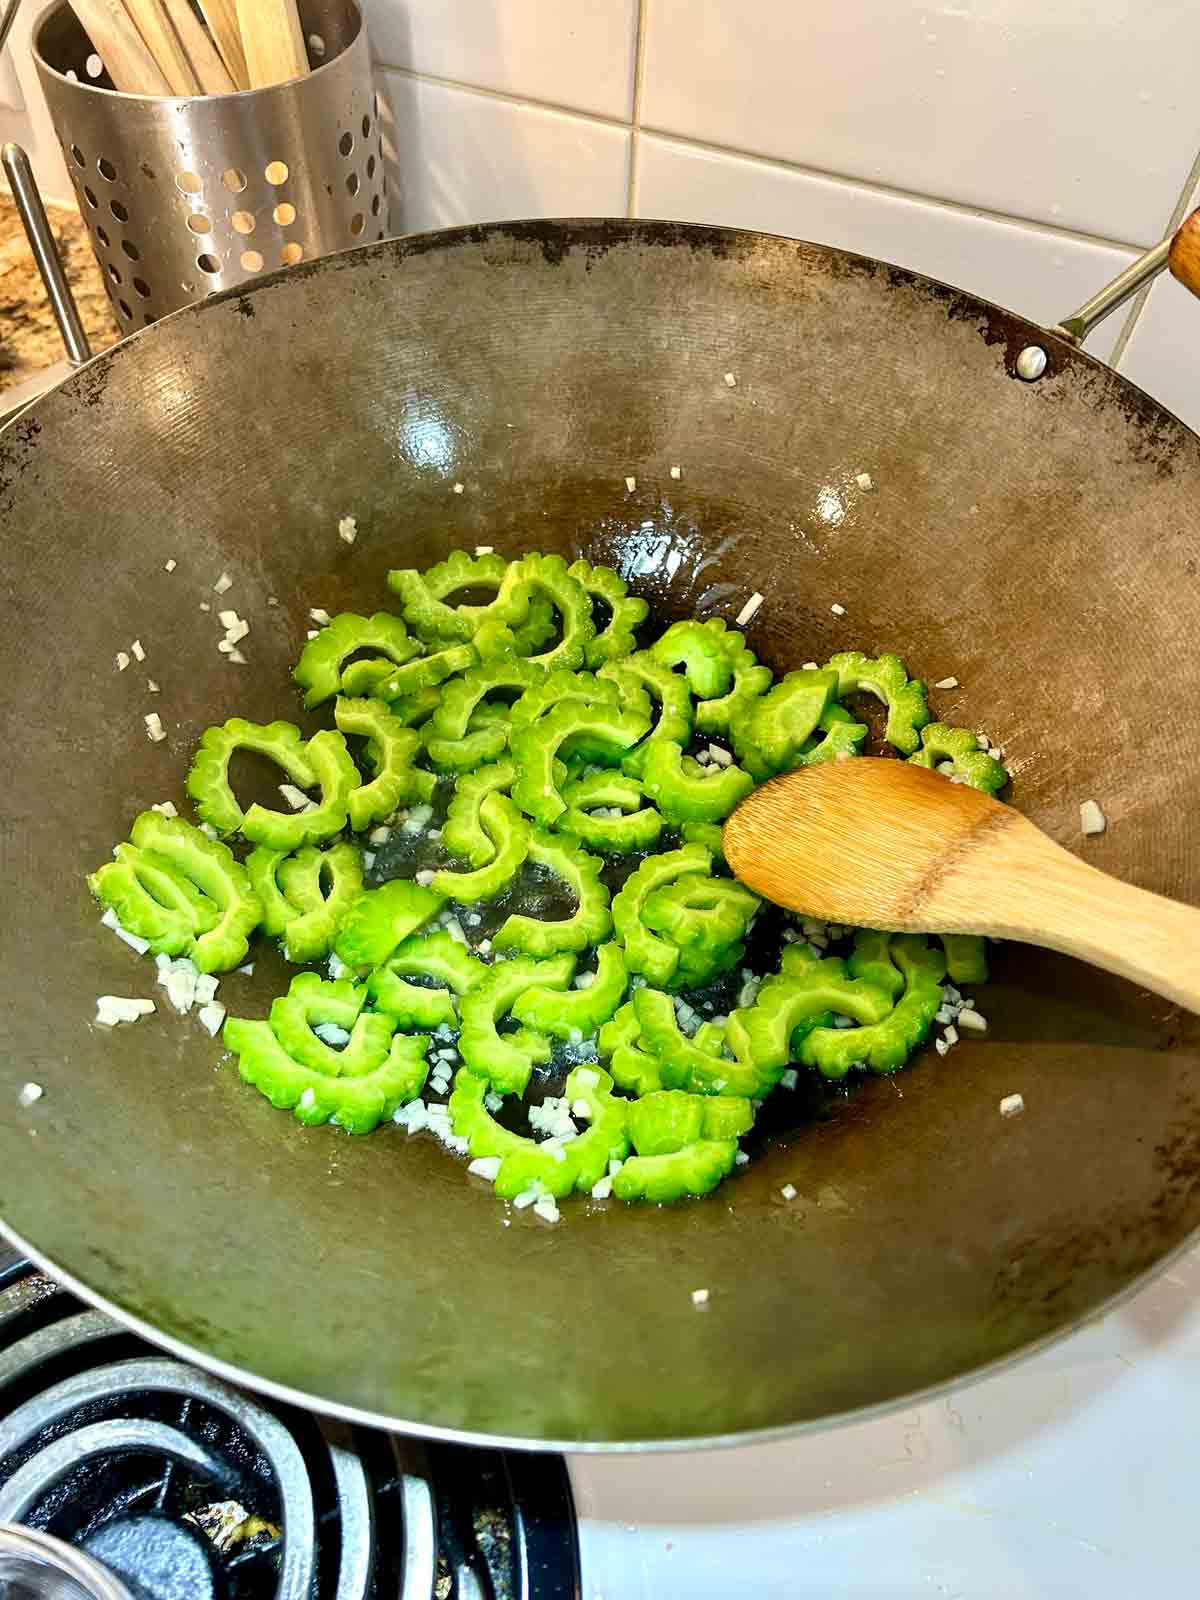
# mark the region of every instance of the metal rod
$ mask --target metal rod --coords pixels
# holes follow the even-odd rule
[[[0,22],[0,53],[3,50],[21,5],[21,0],[12,0]]]
[[[1070,316],[1055,326],[1053,331],[1076,343],[1081,343],[1096,325],[1133,296],[1166,267],[1172,241],[1169,237],[1139,257]]]
[[[71,365],[77,367],[91,358],[92,351],[58,252],[26,152],[13,142],[3,147],[2,162],[53,312]]]

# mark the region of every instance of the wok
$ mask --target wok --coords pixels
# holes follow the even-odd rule
[[[1088,859],[1158,893],[1200,899],[1200,837],[1194,810],[1200,683],[1200,440],[1144,394],[1064,341],[973,297],[877,261],[764,235],[645,222],[509,224],[414,237],[331,258],[176,315],[81,369],[0,438],[7,772],[0,1089],[0,1214],[5,1228],[72,1287],[167,1347],[264,1391],[393,1428],[577,1448],[718,1439],[793,1428],[901,1400],[1009,1357],[1095,1313],[1184,1243],[1200,1220],[1200,1040],[1195,1020],[1113,978],[1015,947],[995,952],[987,1039],[841,1097],[798,1091],[785,1129],[712,1198],[670,1209],[572,1206],[556,1228],[505,1209],[426,1138],[304,1130],[253,1092],[193,1021],[167,1014],[111,1032],[92,1026],[95,995],[154,993],[149,970],[100,927],[83,880],[149,802],[174,799],[201,728],[229,716],[299,715],[286,681],[313,607],[386,606],[388,567],[434,562],[455,546],[553,550],[615,565],[664,617],[735,613],[755,589],[766,599],[746,631],[754,649],[780,671],[843,647],[894,648],[927,679],[959,678],[937,711],[1000,741],[1016,774],[1015,801],[1056,838],[1078,844],[1078,802],[1098,798],[1110,820]],[[225,662],[207,603],[232,605],[252,623],[244,669]],[[281,973],[264,957],[253,979],[225,980],[230,1009],[261,1015]],[[138,635],[160,695],[112,662]],[[1050,358],[1038,383],[1014,376],[1017,353],[1036,342]],[[170,738],[149,743],[142,716],[160,710]],[[1001,1122],[998,1101],[1020,1091],[1026,1114]],[[26,1079],[46,1089],[35,1107],[15,1109]],[[359,519],[352,548],[335,531],[343,514]]]

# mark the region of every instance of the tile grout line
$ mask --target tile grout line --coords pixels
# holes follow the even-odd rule
[[[634,71],[631,135],[627,200],[627,217],[633,220],[637,215],[640,179],[641,137],[641,123],[645,78],[646,38],[650,0],[638,0]]]
[[[802,176],[819,179],[887,198],[900,199],[1004,225],[1020,227],[1060,240],[1107,247],[1140,254],[1149,246],[1131,241],[1099,235],[1034,218],[998,211],[945,197],[932,195],[827,169],[811,166],[730,146],[720,145],[643,124],[642,132],[688,148],[767,166]]]
[[[992,210],[943,197],[905,189],[730,146],[719,145],[638,122],[637,134],[657,137],[689,149],[740,160],[792,174],[818,179],[887,198],[900,199],[961,215],[1036,232],[1048,238],[1140,254],[1148,247],[1138,242],[1089,233],[1029,217]],[[505,91],[380,61],[377,66],[383,71],[421,83],[427,83],[524,108],[566,116],[598,126],[634,133],[632,121],[551,101]]]
[[[596,125],[629,132],[632,125],[628,118],[588,110],[560,102],[515,93],[500,89],[491,88],[464,80],[424,72],[380,60],[376,64],[379,70],[420,83],[427,83],[520,107],[564,115]]]
[[[1118,369],[1140,318],[1145,308],[1154,285],[1152,280],[1136,295],[1115,342],[1109,363],[1114,369]],[[1200,191],[1200,153],[1198,153],[1169,220],[1164,237],[1172,235],[1183,222],[1194,199]]]

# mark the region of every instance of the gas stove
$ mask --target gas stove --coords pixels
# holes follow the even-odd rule
[[[560,1457],[435,1445],[350,1427],[253,1397],[145,1345],[108,1317],[84,1306],[12,1252],[0,1249],[0,1524],[21,1524],[0,1539],[0,1598],[24,1600],[376,1600],[575,1600],[579,1593],[578,1543],[567,1469]]]
[[[0,1548],[0,1600],[257,1600],[258,1596],[369,1600],[737,1600],[1015,1600],[1149,1600],[1194,1593],[1200,1534],[1192,1503],[1200,1409],[1200,1248],[1182,1255],[1139,1293],[1072,1336],[973,1385],[845,1426],[719,1452],[555,1457],[437,1446],[343,1427],[242,1393],[152,1349],[0,1248],[0,1522],[25,1524],[4,1543],[20,1542],[27,1571],[50,1537],[59,1588],[16,1578]]]

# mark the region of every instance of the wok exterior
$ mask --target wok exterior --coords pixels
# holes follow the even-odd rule
[[[795,1130],[707,1201],[666,1210],[572,1205],[556,1228],[506,1211],[437,1147],[388,1128],[368,1138],[302,1128],[251,1091],[194,1021],[171,1015],[149,969],[100,927],[83,881],[148,803],[176,800],[198,732],[229,715],[300,715],[286,675],[305,637],[308,607],[377,609],[389,566],[431,563],[456,546],[554,550],[616,565],[664,616],[735,613],[754,589],[766,596],[747,636],[777,671],[849,646],[899,649],[914,672],[963,684],[933,698],[940,716],[986,730],[1008,749],[1017,803],[1058,839],[1079,848],[1078,802],[1096,797],[1111,823],[1087,858],[1157,892],[1200,900],[1195,784],[1200,663],[1200,440],[1122,379],[1003,311],[889,266],[774,237],[659,223],[524,223],[413,238],[335,257],[173,317],[87,366],[0,438],[5,732],[0,1207],[5,1224],[93,1297],[208,1363],[395,1426],[584,1445],[686,1440],[789,1427],[908,1396],[1009,1355],[1092,1312],[1185,1240],[1200,1218],[1200,1062],[1193,1020],[1130,987],[1049,956],[997,951],[986,1040],[864,1086],[810,1123],[811,1099],[796,1095]],[[221,987],[231,1010],[262,1014],[282,968],[269,957]],[[96,995],[154,994],[159,1016],[112,1032],[91,1025]],[[240,668],[217,653],[222,604],[252,622]],[[1034,339],[1050,350],[1050,372],[1033,386],[1011,376],[1017,350]],[[137,636],[147,661],[117,674],[112,659]],[[170,738],[151,744],[141,718],[160,711]],[[1020,1091],[1025,1115],[1001,1121],[1000,1097]],[[26,1079],[46,1088],[35,1107],[16,1109]],[[359,519],[352,548],[336,534],[343,514]]]

